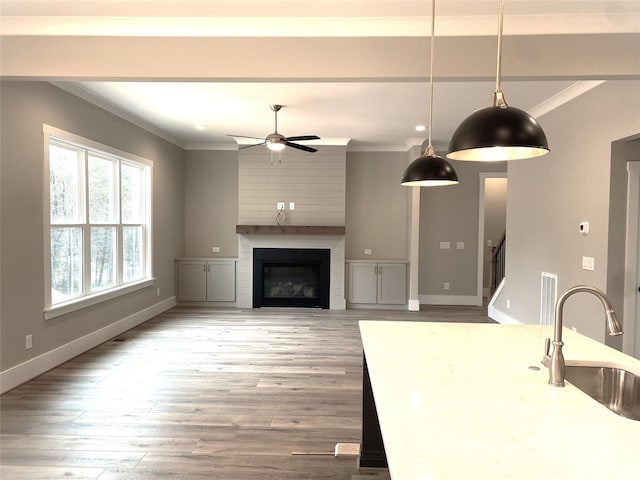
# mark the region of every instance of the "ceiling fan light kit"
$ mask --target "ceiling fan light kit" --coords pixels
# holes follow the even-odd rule
[[[545,133],[536,120],[526,112],[517,108],[508,106],[501,88],[501,70],[504,0],[500,0],[497,57],[496,86],[493,96],[493,105],[479,110],[471,114],[458,126],[451,139],[447,158],[455,160],[474,161],[495,161],[525,159],[540,156],[549,152],[548,144]]]
[[[433,74],[434,54],[435,32],[435,0],[432,0],[431,33],[430,83],[430,96],[428,132],[428,145],[423,155],[414,160],[407,168],[404,173],[401,180],[401,185],[406,186],[424,186],[428,187],[437,186],[454,185],[459,183],[456,171],[445,158],[437,156],[432,145],[433,101]]]
[[[263,140],[259,143],[248,145],[243,145],[238,148],[243,149],[264,145],[272,152],[280,152],[284,150],[286,146],[299,150],[311,153],[317,152],[317,149],[306,145],[299,144],[293,142],[309,140],[319,140],[320,137],[313,135],[286,137],[279,133],[277,128],[277,114],[284,106],[275,104],[273,105],[269,105],[275,116],[275,127],[274,132],[268,135],[264,138],[258,137],[238,135],[227,135],[229,136],[239,138],[247,138],[259,140]]]

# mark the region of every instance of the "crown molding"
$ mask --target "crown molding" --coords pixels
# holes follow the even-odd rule
[[[186,148],[185,144],[173,136],[116,105],[98,96],[76,83],[72,82],[57,82],[51,81],[50,84],[98,107],[129,122],[158,137],[165,140],[174,145],[184,149]]]

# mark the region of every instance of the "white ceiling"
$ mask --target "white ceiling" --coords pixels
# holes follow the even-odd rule
[[[375,79],[331,78],[320,81],[317,76],[306,78],[303,69],[292,79],[224,78],[199,78],[195,81],[155,78],[98,79],[77,77],[70,82],[60,73],[46,79],[105,107],[186,148],[235,148],[235,142],[224,134],[264,136],[273,131],[273,115],[268,105],[277,103],[286,106],[279,114],[278,131],[286,136],[317,135],[329,143],[350,140],[349,149],[396,148],[421,142],[427,134],[415,132],[414,126],[428,122],[428,85],[425,78]],[[137,0],[131,1],[2,0],[2,36],[57,37],[219,37],[228,38],[285,37],[294,42],[301,38],[384,37],[424,37],[429,35],[431,4],[430,0],[343,0],[339,1],[323,0],[232,0]],[[512,35],[578,35],[640,32],[640,2],[636,0],[607,1],[507,0],[505,7],[505,45]],[[433,144],[444,147],[456,126],[471,111],[489,105],[495,84],[484,75],[474,81],[439,78],[435,71]],[[596,76],[571,78],[566,76],[504,80],[502,86],[509,104],[539,115],[591,85],[584,80],[601,79]],[[498,0],[437,0],[436,27],[437,37],[496,36]],[[263,52],[266,60],[296,65],[296,58],[283,58],[268,49]],[[202,55],[202,62],[216,62],[216,55]],[[414,58],[413,62],[428,64],[429,58]],[[436,58],[452,52],[439,52],[436,40]],[[204,131],[195,130],[195,124],[207,125]],[[244,60],[240,55],[234,60],[241,65]],[[495,65],[495,56],[485,61]]]

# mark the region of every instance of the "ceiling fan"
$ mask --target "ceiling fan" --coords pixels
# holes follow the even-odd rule
[[[270,150],[278,152],[283,150],[286,146],[312,153],[317,151],[317,149],[304,145],[292,143],[296,141],[315,140],[321,139],[319,136],[313,135],[286,137],[279,133],[277,129],[277,115],[283,105],[269,105],[275,116],[275,131],[264,138],[258,137],[238,135],[227,135],[232,137],[262,140],[260,143],[240,146],[239,149],[243,149],[262,145],[266,145]]]

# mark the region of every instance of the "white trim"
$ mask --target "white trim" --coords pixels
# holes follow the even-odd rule
[[[522,324],[522,322],[497,309],[495,306],[495,302],[499,297],[503,289],[506,284],[506,277],[502,279],[488,305],[488,316],[492,319],[501,324]]]
[[[490,314],[488,316],[495,321],[500,324],[520,325],[524,323],[520,321],[493,307]]]
[[[580,81],[576,82],[539,104],[528,110],[528,113],[535,118],[538,118],[547,113],[554,110],[593,89],[606,82],[603,80],[591,80],[589,81]]]
[[[482,298],[478,299],[478,296],[466,295],[419,295],[420,304],[431,305],[449,305],[472,306],[482,306]]]
[[[638,252],[640,241],[639,227],[640,203],[640,161],[629,161],[627,165],[628,176],[627,191],[627,204],[625,258],[624,301],[623,307],[624,309],[623,326],[625,333],[623,337],[623,352],[632,356],[640,355],[640,345],[636,345],[636,327],[638,323],[637,312],[637,294],[639,272],[637,271],[638,263]]]
[[[420,301],[418,300],[409,300],[408,303],[408,310],[411,311],[419,311],[420,309]]]
[[[185,149],[185,144],[169,133],[161,129],[115,104],[95,94],[80,83],[72,82],[59,82],[55,81],[50,83],[54,86],[92,104],[144,130],[176,146]]]
[[[353,310],[388,310],[403,311],[408,310],[407,306],[402,304],[359,304],[346,302],[345,305],[346,309]]]
[[[107,301],[148,287],[154,284],[155,278],[150,278],[137,283],[124,285],[110,290],[71,300],[67,303],[57,304],[49,308],[44,310],[44,319],[51,319]]]
[[[485,218],[485,180],[489,178],[508,178],[507,172],[479,172],[479,202],[478,213],[479,217],[478,228],[478,253],[477,276],[477,295],[481,303],[483,297],[484,263],[485,247],[484,242]]]
[[[51,271],[50,267],[51,247],[50,233],[52,226],[50,222],[50,209],[49,174],[43,176],[43,207],[45,214],[43,218],[44,240],[45,307],[44,314],[45,319],[55,318],[122,295],[153,285],[153,245],[152,241],[153,229],[153,161],[144,157],[118,149],[46,124],[42,124],[43,144],[43,167],[45,172],[49,172],[50,168],[49,150],[52,139],[73,147],[83,152],[82,171],[84,178],[82,184],[83,214],[79,222],[71,225],[83,229],[83,285],[82,292],[86,292],[65,302],[52,305],[51,290]],[[144,233],[143,260],[145,270],[143,278],[134,282],[122,283],[122,259],[118,260],[116,279],[116,287],[100,292],[90,292],[90,266],[87,259],[90,248],[88,231],[91,226],[88,213],[87,168],[86,154],[90,151],[118,162],[117,189],[118,205],[121,197],[119,184],[122,165],[129,165],[142,170],[144,183],[145,221],[141,225]],[[118,214],[118,222],[107,224],[119,229],[117,251],[122,254],[122,228],[127,225]]]
[[[171,297],[165,300],[108,325],[102,328],[16,366],[10,368],[0,373],[0,393],[4,393],[61,364],[103,343],[175,306],[177,298]]]

